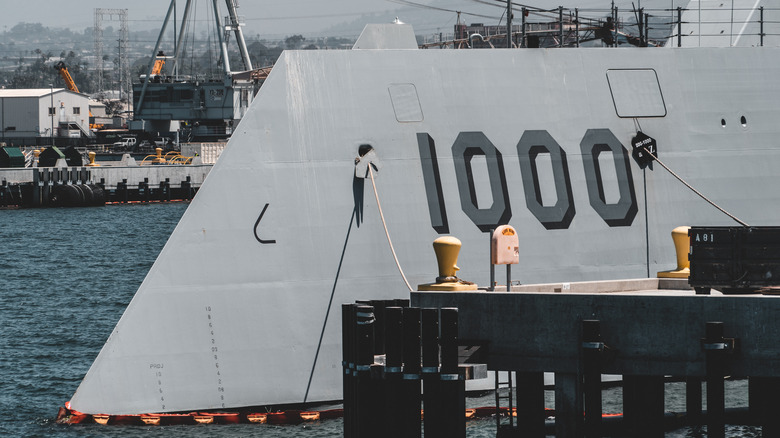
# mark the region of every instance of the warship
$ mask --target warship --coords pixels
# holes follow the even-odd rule
[[[180,221],[69,403],[71,408],[84,413],[133,414],[314,403],[341,399],[340,304],[366,298],[408,298],[409,290],[396,265],[385,234],[391,234],[395,253],[411,287],[434,280],[438,271],[430,242],[442,235],[454,235],[464,243],[458,262],[462,278],[489,287],[489,230],[508,223],[519,232],[520,264],[512,270],[515,281],[530,283],[649,277],[676,264],[669,232],[679,225],[728,225],[734,222],[711,204],[715,203],[751,225],[773,225],[780,214],[780,193],[772,188],[780,163],[780,48],[754,28],[760,2],[736,2],[753,11],[740,18],[723,8],[726,37],[713,28],[705,32],[713,38],[687,38],[680,48],[672,37],[668,48],[585,48],[458,50],[419,50],[410,24],[369,25],[350,51],[284,51],[233,134],[226,149]],[[636,138],[651,138],[658,159],[712,202],[702,199],[657,162],[637,161],[632,144]],[[682,34],[696,30],[697,7],[689,5]],[[386,223],[384,228],[374,195],[374,185]],[[700,2],[715,9],[723,2]]]

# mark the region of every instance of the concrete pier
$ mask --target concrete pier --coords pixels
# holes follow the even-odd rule
[[[91,180],[97,182],[103,180],[107,189],[116,188],[117,184],[124,180],[135,183],[148,179],[149,185],[157,185],[167,179],[178,182],[186,180],[188,176],[193,184],[199,187],[205,179],[213,165],[209,164],[202,165],[120,166],[90,167],[84,166],[68,168],[43,168],[0,169],[0,181],[5,180],[7,184],[22,184],[36,181],[34,174],[36,171],[40,174],[45,170],[51,173],[58,172],[66,172],[76,170],[88,172]]]
[[[209,165],[170,165],[81,167],[0,169],[0,208],[37,207],[60,207],[102,205],[106,203],[141,202],[162,202],[174,200],[190,200],[200,187],[213,166]]]
[[[664,436],[660,426],[663,415],[663,376],[688,379],[693,384],[708,383],[708,407],[722,413],[723,400],[722,381],[724,376],[738,376],[775,382],[780,375],[780,328],[776,315],[780,314],[780,297],[768,295],[696,295],[685,280],[642,279],[605,282],[567,283],[513,287],[512,292],[447,292],[435,291],[411,292],[411,305],[419,307],[459,308],[459,337],[488,344],[487,359],[488,370],[516,371],[520,376],[553,371],[556,379],[556,433],[557,437],[600,436],[600,401],[592,395],[592,376],[596,373],[622,375],[626,386],[624,427],[651,436]],[[777,427],[769,422],[780,414],[780,407],[764,406],[751,406],[751,417],[766,427]],[[717,436],[722,427],[722,420],[709,415],[705,421]],[[762,394],[752,394],[751,399],[761,399]],[[700,412],[691,416],[700,419]]]

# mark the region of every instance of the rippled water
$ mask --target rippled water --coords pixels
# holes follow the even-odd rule
[[[57,411],[72,395],[184,211],[188,204],[112,205],[100,208],[14,210],[0,211],[0,414],[0,436],[55,437],[152,437],[161,436],[212,437],[216,436],[319,437],[340,436],[343,432],[341,419],[290,426],[252,425],[175,426],[165,427],[138,426],[58,425],[53,422]],[[666,410],[684,411],[684,387],[678,383],[668,383],[666,394]],[[469,421],[467,428],[468,437],[495,437],[495,422],[491,419]],[[747,398],[746,382],[726,382],[730,406],[745,406]],[[622,400],[620,387],[604,391],[604,412],[620,412]],[[729,426],[727,437],[760,436],[759,428]],[[693,428],[667,433],[667,437],[701,437],[707,435]],[[495,398],[488,396],[468,400],[468,406],[492,406]],[[547,406],[553,407],[552,391],[547,391]]]

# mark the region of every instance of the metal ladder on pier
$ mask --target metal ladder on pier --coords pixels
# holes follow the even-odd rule
[[[517,430],[515,423],[515,416],[513,415],[514,407],[514,393],[513,386],[512,371],[502,371],[496,370],[494,374],[495,378],[495,397],[496,413],[495,413],[497,433],[497,438],[516,436]],[[507,414],[508,422],[502,420],[502,401],[507,403]],[[502,395],[501,389],[505,387],[506,390],[504,395]],[[501,377],[503,374],[507,380],[502,381]]]

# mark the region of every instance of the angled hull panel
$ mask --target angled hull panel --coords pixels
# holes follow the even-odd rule
[[[656,164],[644,172],[630,157],[630,141],[639,128],[657,140],[660,158],[699,189],[752,225],[772,224],[779,212],[777,192],[769,189],[780,161],[776,143],[780,114],[780,53],[776,49],[737,49],[624,50],[320,51],[285,52],[279,61],[72,399],[74,410],[114,414],[176,411],[341,399],[340,304],[358,299],[400,298],[408,295],[388,248],[369,180],[353,178],[359,146],[372,145],[381,166],[375,181],[398,257],[412,285],[433,281],[437,269],[430,243],[442,232],[462,239],[461,278],[488,285],[488,238],[484,230],[507,221],[520,232],[521,264],[513,269],[513,278],[524,283],[642,277],[675,266],[669,232],[681,224],[721,225],[733,222],[690,192]],[[435,151],[441,191],[437,194],[432,162],[430,152]]]

